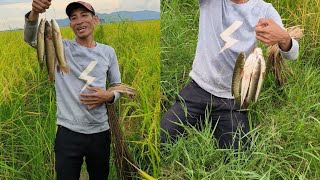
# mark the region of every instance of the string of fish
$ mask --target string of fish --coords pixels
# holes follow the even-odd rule
[[[263,54],[262,49],[258,47],[256,47],[253,52],[249,55],[247,60],[244,52],[241,52],[237,58],[233,74],[232,83],[232,94],[235,98],[235,102],[242,108],[247,108],[252,101],[256,102],[257,101],[262,88],[263,82],[265,78],[266,70],[266,65]]]
[[[54,76],[55,72],[55,67],[57,64],[57,68],[58,72],[65,73],[69,73],[69,68],[66,62],[65,57],[63,43],[59,25],[58,24],[54,19],[51,19],[51,21],[49,21],[44,18],[43,17],[40,21],[37,32],[37,51],[38,61],[40,65],[40,68],[43,69],[44,62],[46,62],[46,65],[49,77],[50,82],[54,82],[55,78]]]

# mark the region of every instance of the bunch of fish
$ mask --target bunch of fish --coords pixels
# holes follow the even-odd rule
[[[237,58],[233,74],[232,83],[232,94],[235,98],[235,102],[242,108],[247,108],[252,101],[257,101],[262,88],[263,82],[265,77],[266,69],[266,65],[261,48],[255,48],[253,52],[249,55],[247,59],[244,53],[245,52],[241,52]]]
[[[58,66],[57,70],[60,72],[61,71],[64,73],[69,73],[69,68],[66,62],[64,53],[64,49],[63,45],[62,38],[59,26],[56,21],[52,18],[51,22],[44,19],[41,19],[41,20],[38,27],[37,36],[37,54],[39,63],[41,68],[43,68],[44,61],[46,61],[47,71],[48,71],[49,79],[52,83],[54,81],[55,67],[55,66],[58,61]]]

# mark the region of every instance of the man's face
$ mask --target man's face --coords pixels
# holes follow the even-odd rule
[[[92,13],[88,11],[84,8],[80,8],[73,10],[70,16],[70,26],[78,38],[83,39],[88,37],[92,35],[94,30],[94,25],[98,24],[98,17],[91,14]]]

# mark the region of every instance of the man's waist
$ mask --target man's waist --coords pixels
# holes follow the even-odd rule
[[[103,120],[94,122],[78,121],[67,119],[61,117],[57,117],[57,125],[60,125],[65,127],[75,132],[86,134],[91,134],[101,132],[109,129],[109,125],[107,119],[107,115]]]

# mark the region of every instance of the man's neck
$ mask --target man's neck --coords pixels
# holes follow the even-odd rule
[[[250,0],[230,0],[233,2],[237,4],[242,4],[248,2]]]
[[[88,48],[92,48],[96,46],[96,42],[94,41],[93,37],[89,36],[91,37],[83,38],[85,39],[80,38],[76,38],[77,43]]]

